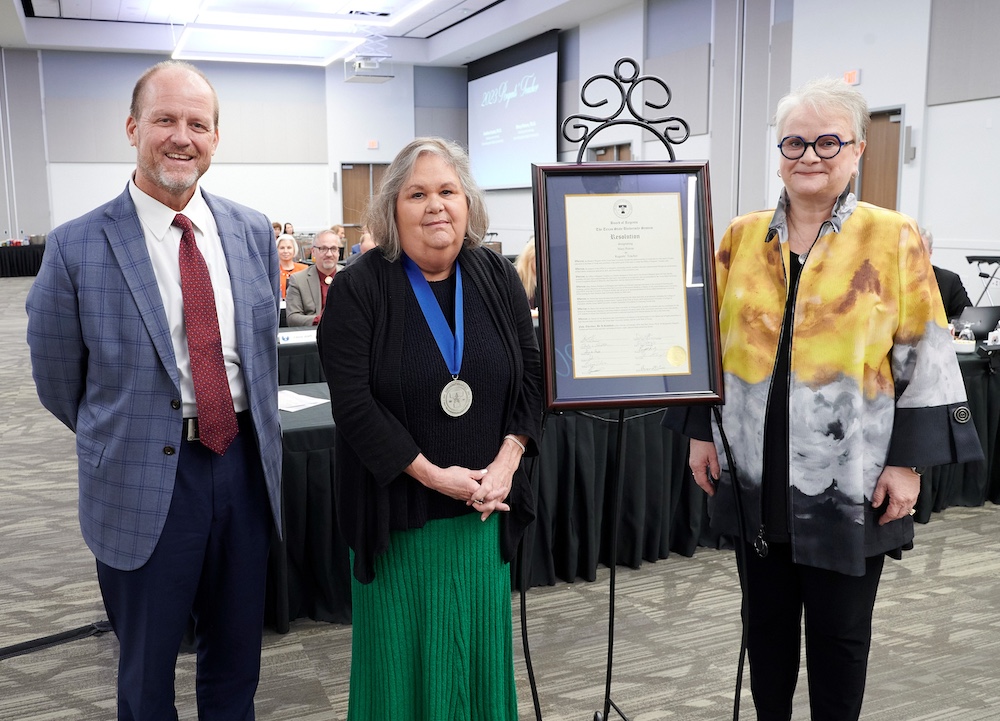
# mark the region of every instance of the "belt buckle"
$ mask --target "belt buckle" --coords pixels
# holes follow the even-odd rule
[[[186,432],[185,439],[192,442],[199,440],[198,427],[198,417],[192,417],[194,418],[185,419],[184,423]]]

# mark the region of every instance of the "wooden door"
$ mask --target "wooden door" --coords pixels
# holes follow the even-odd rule
[[[889,209],[897,209],[898,186],[900,169],[901,110],[898,109],[873,113],[866,148],[860,165],[857,189],[858,199]]]
[[[376,191],[389,164],[365,164],[342,164],[341,171],[343,181],[342,204],[343,221],[347,237],[345,255],[349,253],[351,246],[360,242],[362,218],[370,199]]]

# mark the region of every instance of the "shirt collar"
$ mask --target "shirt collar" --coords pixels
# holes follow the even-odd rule
[[[843,224],[850,216],[857,206],[857,200],[849,185],[838,198],[831,213],[831,217],[824,223],[820,230],[820,234],[831,231],[839,234]],[[783,188],[776,208],[770,224],[766,240],[770,240],[777,236],[780,242],[785,244],[788,240],[787,213],[789,201],[787,190]]]
[[[152,234],[157,240],[163,240],[169,232],[178,211],[173,210],[140,189],[132,178],[129,182],[129,191],[141,222]],[[181,211],[203,235],[209,232],[211,212],[200,191],[200,187],[196,186],[195,191],[185,208]]]

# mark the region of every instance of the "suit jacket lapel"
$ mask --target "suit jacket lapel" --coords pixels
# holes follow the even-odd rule
[[[253,282],[260,274],[254,271],[248,247],[249,240],[246,226],[241,219],[231,214],[226,206],[209,193],[201,191],[214,217],[228,268],[233,298],[238,351],[242,362],[249,363],[253,353],[247,334],[243,332],[243,321],[252,318],[253,301],[249,294]]]
[[[124,192],[107,208],[108,222],[103,228],[110,246],[161,361],[172,380],[179,390],[177,365],[162,299],[146,245],[144,233],[127,186]]]
[[[322,308],[322,299],[320,286],[321,280],[318,270],[314,264],[309,270],[310,274],[308,285],[312,296],[315,312],[318,314]]]

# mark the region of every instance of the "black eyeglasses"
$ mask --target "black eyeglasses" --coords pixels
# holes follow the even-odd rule
[[[817,137],[813,142],[806,142],[801,136],[785,136],[778,145],[783,156],[790,160],[796,160],[802,157],[808,147],[812,147],[816,155],[822,159],[831,159],[839,154],[842,148],[847,145],[854,144],[855,140],[843,141],[835,134],[826,134]]]

